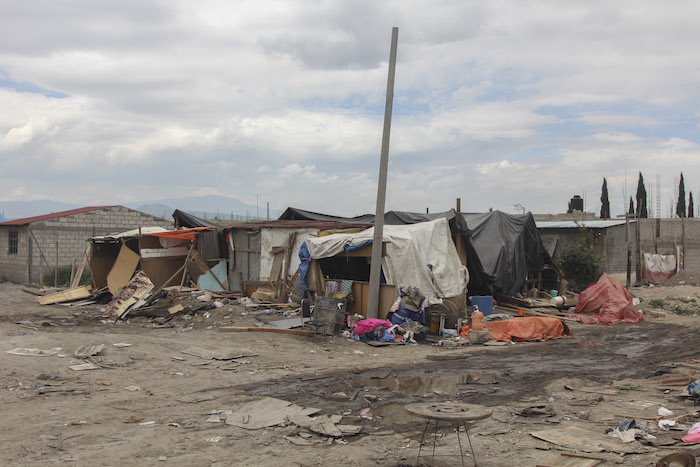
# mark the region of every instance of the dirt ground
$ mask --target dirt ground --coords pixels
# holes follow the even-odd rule
[[[279,334],[222,332],[222,324],[250,325],[256,321],[282,317],[230,304],[166,328],[145,317],[116,323],[104,319],[96,304],[82,307],[42,306],[18,284],[0,284],[0,398],[4,441],[0,461],[4,465],[40,465],[67,463],[78,466],[127,464],[220,465],[415,465],[425,422],[407,415],[402,406],[414,402],[458,401],[485,405],[493,410],[493,416],[474,424],[469,433],[480,466],[534,466],[575,450],[533,437],[530,432],[579,428],[600,435],[624,418],[634,418],[665,440],[681,437],[699,419],[692,401],[680,397],[685,387],[651,382],[647,377],[664,367],[681,377],[696,378],[700,323],[694,300],[700,301],[700,288],[686,283],[678,285],[634,288],[631,293],[642,300],[645,322],[612,326],[570,324],[574,338],[497,346],[467,346],[451,349],[431,345],[374,347],[339,337],[305,337]],[[216,410],[233,410],[264,395],[319,409],[321,414],[343,416],[342,424],[362,426],[362,434],[333,440],[290,424],[254,430],[208,421]],[[605,458],[603,465],[654,465],[660,457],[688,446],[649,446],[637,441],[627,444],[609,436],[626,453],[596,450],[593,440],[584,454]],[[460,465],[457,434],[449,425],[439,425],[435,454],[435,465]],[[73,356],[80,346],[106,344],[94,361],[99,369],[75,372],[69,366],[86,362]],[[193,346],[248,355],[233,361],[207,360],[182,352]],[[680,430],[659,434],[655,418],[659,407],[671,409],[680,418]],[[23,356],[6,353],[13,348],[59,349],[53,356]],[[422,463],[431,464],[432,426],[420,457]],[[544,415],[515,415],[536,404]]]

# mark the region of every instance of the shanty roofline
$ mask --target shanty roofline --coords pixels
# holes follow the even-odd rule
[[[249,229],[272,228],[317,228],[321,230],[343,229],[354,228],[368,228],[374,225],[370,223],[357,223],[330,221],[304,220],[272,220],[270,221],[260,221],[238,222],[227,225],[222,229],[233,229],[238,228]]]
[[[44,221],[87,212],[103,210],[109,208],[120,207],[116,205],[114,206],[97,206],[78,208],[76,209],[58,212],[37,216],[7,221],[0,223],[0,226],[21,226],[30,224],[36,222]]]
[[[537,229],[577,228],[606,228],[625,224],[625,220],[584,220],[580,221],[546,221],[536,222]],[[634,222],[634,219],[629,221]]]

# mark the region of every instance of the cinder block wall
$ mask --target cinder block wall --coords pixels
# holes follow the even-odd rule
[[[101,210],[82,213],[29,224],[29,226],[45,257],[52,271],[58,258],[58,266],[71,266],[73,262],[79,263],[85,250],[88,239],[95,235],[105,235],[148,226],[157,226],[169,229],[175,228],[171,222],[140,212],[120,206]],[[18,255],[11,257],[7,256],[9,228],[0,229],[3,236],[0,240],[4,256],[0,254],[0,278],[17,282],[39,282],[40,270],[40,260],[42,273],[46,273],[47,268],[38,248],[26,227],[17,227],[20,232],[20,243]]]
[[[642,219],[637,222],[630,223],[630,232],[632,253],[631,257],[632,281],[636,281],[637,253],[637,236],[636,229],[639,224],[641,249],[645,252],[676,255],[676,245],[685,244],[684,257],[685,270],[700,271],[700,219],[694,218],[684,219],[659,219],[659,237],[655,236],[657,219]],[[594,243],[596,251],[604,258],[604,271],[614,275],[624,283],[626,278],[627,254],[626,226],[624,224],[601,229],[590,229],[594,240],[598,236],[598,241]],[[558,236],[555,258],[559,257],[569,246],[579,241],[579,229],[540,229],[539,233],[543,238],[554,235]]]
[[[0,281],[12,281],[19,282],[27,280],[27,269],[28,235],[26,227],[19,226],[10,228],[6,227],[0,229]],[[10,230],[14,230],[18,231],[18,255],[9,255],[9,234]]]

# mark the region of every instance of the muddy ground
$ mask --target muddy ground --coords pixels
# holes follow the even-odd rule
[[[650,384],[647,376],[671,363],[682,364],[671,371],[696,377],[693,359],[698,359],[700,317],[694,316],[700,288],[686,284],[632,290],[649,313],[644,323],[610,326],[571,324],[573,339],[495,346],[469,346],[452,349],[428,345],[375,347],[338,337],[304,337],[278,334],[222,332],[222,325],[250,325],[257,320],[269,320],[281,317],[231,304],[177,323],[174,327],[159,327],[150,319],[136,317],[118,325],[102,318],[98,304],[83,307],[41,306],[18,285],[0,283],[0,398],[4,444],[0,456],[2,465],[40,465],[67,463],[74,465],[156,464],[191,465],[414,465],[425,422],[409,416],[401,407],[411,402],[460,401],[491,407],[493,416],[474,425],[470,431],[479,466],[531,466],[549,461],[569,449],[531,437],[533,431],[578,427],[597,434],[614,427],[625,416],[658,430],[654,418],[662,405],[680,415],[695,413],[693,402],[679,397],[684,388]],[[252,430],[207,421],[214,410],[231,410],[265,395],[308,407],[319,408],[321,414],[342,414],[342,424],[362,426],[362,434],[333,441],[291,425]],[[634,440],[629,454],[605,451],[587,453],[607,459],[603,465],[654,465],[660,457],[682,446],[648,447]],[[75,372],[68,367],[86,361],[76,359],[72,353],[83,345],[106,344],[105,349],[94,360],[99,369]],[[193,346],[253,354],[233,361],[207,360],[182,352]],[[448,426],[439,428],[436,454],[458,454],[456,432]],[[62,349],[52,356],[22,356],[5,353],[15,348]],[[526,407],[542,403],[547,414],[530,417],[513,415]],[[457,457],[436,458],[435,465],[461,465]],[[679,438],[696,419],[688,416],[680,421],[685,430],[669,433]],[[341,400],[340,391],[353,400]]]

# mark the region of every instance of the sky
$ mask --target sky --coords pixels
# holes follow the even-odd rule
[[[599,214],[602,179],[607,178],[613,216],[622,213],[642,171],[653,216],[667,217],[675,201],[681,171],[687,191],[700,191],[700,2],[635,0],[570,2],[544,1],[297,1],[63,0],[59,2],[28,0],[0,4],[0,201],[48,199],[90,205],[112,204],[211,194],[230,196],[248,204],[266,203],[280,210],[288,206],[347,216],[374,212],[385,105],[391,28],[399,28],[386,209],[422,212],[451,210],[459,197],[464,212],[481,212],[492,208],[507,212],[560,213],[574,194],[585,196],[585,209]]]

